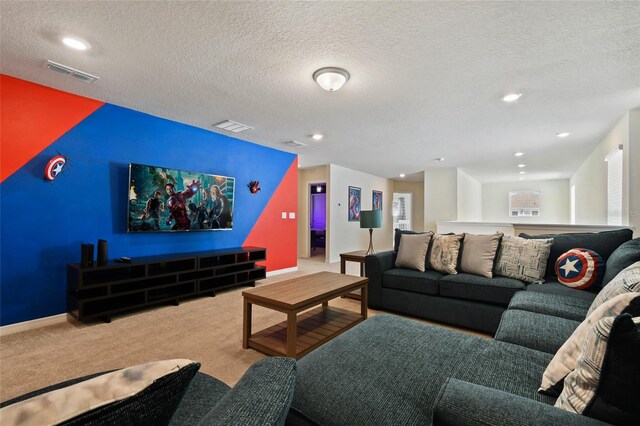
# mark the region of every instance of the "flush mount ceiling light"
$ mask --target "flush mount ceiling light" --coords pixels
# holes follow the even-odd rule
[[[346,70],[335,67],[327,67],[316,70],[313,74],[313,78],[324,90],[331,91],[337,91],[349,80],[350,74]]]
[[[524,153],[522,152],[517,152],[513,154],[515,155],[513,156],[520,157],[524,155]]]
[[[310,137],[313,137],[311,138],[317,141],[322,140],[324,136],[321,134],[314,134]]]
[[[76,50],[84,51],[89,49],[91,47],[89,43],[85,41],[78,38],[72,37],[64,37],[62,40],[63,44],[64,44],[68,47],[72,48]]]
[[[522,168],[526,167],[526,164],[521,164],[523,163],[519,164],[518,163],[517,167]]]
[[[560,138],[565,138],[569,136],[571,134],[568,132],[560,132],[562,133],[557,133],[556,136]]]
[[[510,93],[512,94],[508,94],[502,98],[503,101],[509,103],[514,102],[519,99],[522,95],[522,93]]]

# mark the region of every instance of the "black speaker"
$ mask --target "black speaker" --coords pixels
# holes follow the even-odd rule
[[[106,240],[100,240],[102,239],[98,240],[97,262],[98,267],[99,266],[104,266],[107,264],[108,258],[108,244]]]
[[[93,266],[93,262],[94,246],[93,244],[81,244],[81,267],[91,267]]]

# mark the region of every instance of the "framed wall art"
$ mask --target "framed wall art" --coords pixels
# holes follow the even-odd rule
[[[361,199],[361,188],[350,186],[348,188],[348,221],[360,221]]]
[[[374,190],[372,192],[372,210],[382,210],[383,203],[383,199],[382,197],[383,195],[382,191],[378,191]]]

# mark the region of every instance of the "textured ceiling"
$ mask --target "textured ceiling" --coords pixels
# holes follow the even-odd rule
[[[390,178],[435,167],[459,167],[483,182],[517,180],[517,162],[526,162],[527,179],[567,178],[626,111],[640,106],[640,2],[146,2],[0,2],[1,27],[1,71],[12,76],[211,130],[213,124],[228,118],[255,127],[237,136],[247,140],[300,154],[301,167],[331,163]],[[340,66],[351,72],[351,79],[338,93],[325,92],[310,78],[314,70],[326,66]],[[49,59],[102,77],[97,83],[87,84],[47,71],[43,64]],[[91,42],[92,50],[76,52],[60,44],[60,36],[71,34]],[[516,104],[506,105],[500,98],[511,90],[525,94]],[[283,143],[294,138],[309,145],[295,150]],[[572,133],[568,139],[558,139],[553,135],[564,130]],[[318,143],[308,136],[317,131],[326,137]],[[525,151],[523,159],[513,157],[514,151]],[[432,158],[445,157],[446,162],[432,162]]]

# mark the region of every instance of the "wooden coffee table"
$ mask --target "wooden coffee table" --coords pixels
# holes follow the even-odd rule
[[[367,278],[359,277],[328,272],[321,272],[241,292],[244,298],[243,319],[243,348],[253,348],[266,354],[286,356],[298,359],[329,340],[347,330],[367,318]],[[258,332],[252,335],[252,304],[287,313],[287,320]],[[348,310],[328,306],[328,301],[356,290],[361,289],[362,298],[360,314]]]

